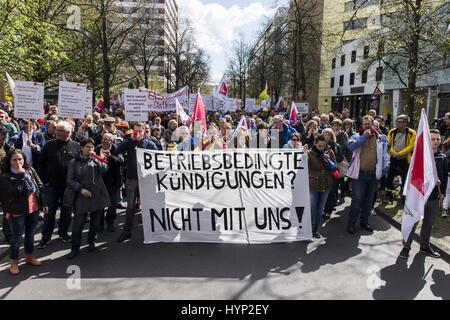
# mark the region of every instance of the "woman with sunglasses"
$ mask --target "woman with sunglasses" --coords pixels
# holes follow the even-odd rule
[[[302,150],[303,148],[303,146],[301,142],[300,133],[295,132],[295,133],[292,134],[290,141],[286,144],[284,145],[283,149],[298,149]]]

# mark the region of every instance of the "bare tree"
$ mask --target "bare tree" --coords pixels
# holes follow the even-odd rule
[[[249,62],[250,54],[250,48],[247,42],[242,33],[237,40],[233,43],[231,50],[231,55],[228,59],[226,73],[229,79],[231,79],[232,89],[235,97],[241,99],[245,99],[246,91],[247,71]]]
[[[210,66],[210,62],[209,57],[203,49],[202,49],[196,44],[192,28],[189,20],[185,20],[181,24],[176,37],[175,46],[166,48],[166,53],[169,60],[168,66],[166,69],[166,77],[168,80],[167,92],[171,91],[170,86],[174,85],[176,91],[184,86],[188,86],[192,90],[197,89],[205,84],[209,80]],[[174,84],[170,80],[174,72],[175,78]]]
[[[89,43],[94,44],[100,48],[101,54],[103,96],[105,108],[109,108],[111,99],[111,86],[127,83],[134,77],[127,77],[125,70],[126,63],[134,49],[129,39],[131,34],[141,22],[146,12],[144,2],[135,2],[133,6],[120,6],[118,2],[113,0],[90,0],[92,1],[80,0],[72,3],[80,6],[84,19],[83,25],[88,26],[74,31],[87,39]]]

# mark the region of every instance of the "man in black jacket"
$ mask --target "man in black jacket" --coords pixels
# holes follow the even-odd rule
[[[114,136],[110,133],[104,133],[100,144],[95,149],[96,154],[107,160],[108,164],[108,170],[102,176],[110,197],[111,205],[107,210],[106,215],[106,222],[108,231],[113,232],[115,231],[114,223],[116,218],[117,202],[117,198],[118,192],[121,186],[122,179],[121,174],[121,166],[125,163],[123,155],[116,155],[116,151],[117,147],[114,143]],[[100,233],[104,227],[105,216],[103,212],[100,222]]]
[[[439,258],[440,254],[431,249],[430,244],[431,231],[439,211],[439,201],[443,200],[445,196],[448,180],[448,164],[446,156],[438,150],[441,143],[441,139],[439,130],[435,129],[430,130],[431,136],[431,142],[435,160],[437,172],[439,180],[428,199],[427,203],[425,205],[425,209],[423,222],[420,234],[420,252],[432,257]],[[409,258],[409,253],[417,224],[413,228],[408,239],[404,244],[404,247],[400,254],[400,258],[405,259]]]
[[[54,229],[56,212],[63,200],[64,191],[66,187],[66,182],[69,163],[72,159],[80,153],[80,147],[79,143],[72,141],[70,138],[73,128],[70,123],[64,121],[57,123],[56,132],[56,139],[46,143],[41,152],[39,163],[39,171],[41,179],[45,186],[47,200],[49,209],[44,218],[44,223],[42,233],[42,238],[38,246],[39,249],[46,247],[50,240]],[[70,226],[72,208],[68,208],[61,205],[61,210],[58,228],[58,233],[61,241],[68,242],[72,239],[67,233]]]
[[[155,150],[157,150],[156,144],[144,137],[144,123],[138,122],[133,125],[133,138],[129,138],[117,147],[116,155],[126,155],[127,159],[126,163],[127,167],[127,176],[125,185],[127,197],[126,221],[122,232],[117,241],[119,242],[123,242],[131,237],[132,228],[134,221],[136,206],[136,201],[139,195],[138,176],[138,166],[137,161],[136,148]]]

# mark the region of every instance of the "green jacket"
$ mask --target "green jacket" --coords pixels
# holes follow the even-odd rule
[[[9,143],[10,139],[10,137],[15,135],[18,131],[15,125],[9,122],[4,122],[0,124],[0,128],[5,127],[7,131],[5,143]]]

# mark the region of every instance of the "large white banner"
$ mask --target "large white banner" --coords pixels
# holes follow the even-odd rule
[[[169,152],[137,149],[137,154],[145,243],[167,242],[256,243],[289,242],[311,239],[311,222],[307,156],[302,152],[295,150],[284,150],[272,149],[264,150],[250,149],[241,151],[233,150],[212,153],[208,152]]]
[[[89,90],[86,90],[85,108],[85,115],[91,115],[93,111],[93,91],[88,89]]]
[[[17,118],[40,119],[44,117],[44,83],[31,82],[25,81],[15,81],[14,98],[14,116]]]
[[[148,111],[153,112],[176,112],[176,98],[184,109],[188,109],[189,99],[189,90],[187,86],[171,94],[165,95],[160,95],[153,91],[148,91],[149,95],[148,104]]]
[[[125,89],[124,92],[125,117],[125,121],[148,121],[148,91],[144,90],[136,89]]]
[[[70,118],[83,119],[85,115],[85,109],[87,85],[79,83],[61,81],[59,82],[58,105],[58,116],[65,118]]]

